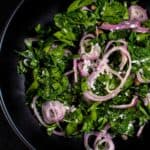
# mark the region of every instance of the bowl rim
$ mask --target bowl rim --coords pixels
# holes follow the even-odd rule
[[[32,150],[36,150],[34,146],[27,140],[19,130],[12,119],[9,113],[5,104],[1,89],[0,87],[0,106],[5,117],[9,125],[12,129],[14,132],[24,144],[28,149]],[[7,31],[12,21],[16,14],[23,4],[24,4],[25,0],[20,0],[20,1],[17,5],[15,9],[14,9],[7,22],[6,23],[1,35],[0,42],[0,52],[1,54],[2,47],[5,37],[7,33]]]

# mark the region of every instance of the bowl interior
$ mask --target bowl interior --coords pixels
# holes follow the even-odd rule
[[[55,148],[55,150],[63,149],[70,150],[68,149],[77,150],[83,150],[84,148],[83,143],[83,139],[69,138],[60,137],[56,136],[48,136],[44,128],[40,126],[38,122],[33,115],[26,103],[25,90],[24,83],[26,79],[21,75],[17,74],[17,62],[18,58],[17,57],[16,50],[21,50],[25,48],[23,42],[24,38],[32,36],[32,32],[36,24],[40,23],[44,25],[51,25],[52,19],[57,12],[61,12],[65,10],[68,5],[72,0],[46,0],[42,1],[30,0],[26,0],[17,12],[15,16],[10,24],[5,36],[2,47],[2,50],[0,54],[0,69],[1,67],[0,79],[1,87],[3,95],[4,102],[6,106],[7,110],[10,115],[16,126],[27,140],[37,149],[47,149],[47,148],[51,149]],[[127,141],[123,141],[119,138],[115,140],[116,146],[116,150],[136,149],[142,149],[150,144],[148,142],[148,132],[150,129],[149,125],[147,125],[144,131],[143,135],[141,139],[130,139]],[[145,6],[149,10],[150,2],[144,0],[140,3]]]

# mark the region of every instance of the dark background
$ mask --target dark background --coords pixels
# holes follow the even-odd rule
[[[0,150],[27,150],[27,149],[17,136],[15,134],[12,130],[4,116],[2,111],[0,107]],[[7,22],[14,9],[15,9],[17,5],[20,0],[0,0],[0,37]]]

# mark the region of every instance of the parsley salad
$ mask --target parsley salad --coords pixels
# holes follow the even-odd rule
[[[69,6],[65,12],[59,13],[54,16],[52,25],[47,26],[43,26],[39,24],[35,27],[36,36],[25,39],[26,50],[19,52],[20,59],[18,63],[18,72],[25,75],[26,94],[33,113],[38,120],[40,124],[46,128],[49,135],[54,134],[61,136],[72,137],[80,137],[84,136],[84,145],[87,150],[115,150],[115,145],[113,141],[114,137],[121,137],[126,140],[129,137],[139,137],[144,127],[150,119],[150,21],[147,10],[135,1],[127,2],[121,2],[117,0],[74,0]],[[89,144],[89,139],[94,136],[93,144]]]

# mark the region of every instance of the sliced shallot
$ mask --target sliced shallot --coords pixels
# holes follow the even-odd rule
[[[124,21],[118,24],[114,24],[104,23],[99,27],[100,29],[112,31],[119,30],[131,29],[135,29],[139,27],[140,27],[140,22],[136,20],[132,20],[130,21]]]
[[[130,20],[137,20],[141,22],[148,20],[148,16],[146,10],[140,6],[137,5],[133,5],[129,7],[129,14]]]
[[[131,62],[131,58],[129,53],[125,48],[124,46],[118,46],[114,47],[110,50],[104,55],[102,63],[103,62],[107,60],[108,60],[109,56],[113,53],[117,51],[123,52],[127,57],[128,59],[128,71],[127,69],[126,73],[122,79],[121,77],[121,81],[119,86],[114,90],[110,93],[104,96],[99,96],[93,93],[92,90],[86,91],[83,93],[85,99],[88,100],[96,101],[101,102],[109,100],[113,98],[117,95],[119,94],[127,79],[130,74],[131,70],[131,66],[132,66]],[[97,76],[98,78],[99,70],[98,72],[94,72],[90,77],[89,75],[88,82],[89,88],[93,88],[91,86],[93,85],[96,80]],[[113,75],[113,72],[112,73]]]
[[[95,38],[96,37],[92,34],[87,34],[85,35],[84,35],[80,41],[80,54],[82,55],[85,51],[85,43],[86,45],[89,41],[90,40]]]
[[[65,136],[65,132],[61,131],[58,131],[54,130],[53,133],[54,134],[58,136]]]
[[[150,103],[150,93],[147,93],[146,97],[143,99],[145,107],[146,105],[147,107]]]
[[[105,149],[108,150],[115,150],[115,146],[112,140],[112,139],[111,135],[106,132],[102,132],[104,131],[100,132],[96,139],[94,143],[94,150],[99,150],[99,146],[104,144],[105,142]]]
[[[143,74],[143,70],[141,68],[137,73],[137,78],[140,83],[150,83],[150,80],[147,80],[143,79],[142,74]]]
[[[78,59],[74,59],[73,61],[73,65],[74,77],[74,82],[77,83],[78,81],[78,77],[77,64]]]
[[[78,63],[78,68],[80,72],[80,75],[84,77],[85,77],[89,76],[89,69],[91,65],[91,61],[90,60],[86,60],[86,59]]]
[[[81,10],[88,11],[93,11],[90,9],[86,6],[85,6],[81,8]]]
[[[96,43],[96,44],[91,46],[91,50],[88,52],[86,52],[86,49],[81,55],[83,56],[80,58],[85,59],[94,60],[98,59],[100,55],[101,49],[98,43]]]
[[[80,42],[80,54],[82,59],[85,59],[94,60],[98,58],[99,58],[101,50],[101,49],[98,43],[94,44],[94,45],[89,43],[91,39],[95,38],[96,37],[92,34],[88,34],[84,36],[83,37]],[[88,53],[87,51],[86,45],[90,44],[90,49]]]
[[[139,138],[141,135],[144,129],[145,125],[145,124],[141,126],[137,132],[136,136]]]
[[[97,137],[99,134],[99,132],[92,132],[88,133],[85,133],[84,136],[84,145],[86,149],[87,150],[92,150],[94,149],[90,147],[89,143],[89,139],[92,135],[93,136]]]
[[[43,120],[38,111],[36,106],[36,102],[38,98],[38,96],[34,96],[36,97],[33,97],[33,100],[31,104],[31,108],[33,109],[34,114],[38,120],[41,124],[42,125],[46,127],[47,127],[47,125]]]
[[[118,40],[112,40],[108,42],[105,48],[104,52],[107,52],[108,49],[112,47],[111,46],[114,44],[112,43],[119,43],[123,46],[126,46],[127,48],[127,43],[124,39],[120,39]]]
[[[145,27],[139,27],[135,29],[133,29],[134,32],[141,33],[146,33],[150,32],[150,29]]]
[[[108,150],[115,150],[115,146],[111,138],[105,138],[101,140],[98,140],[100,141],[96,140],[98,141],[95,147],[94,150],[99,150],[99,146],[104,144],[105,142],[105,149]]]
[[[107,131],[110,127],[110,126],[108,123],[101,132],[96,132],[98,131],[87,133],[84,134],[84,145],[86,149],[87,150],[97,150],[97,146],[99,145],[96,145],[100,143],[99,142],[103,140],[103,139],[108,140],[106,139],[111,140],[111,136],[107,133]],[[95,136],[95,140],[93,146],[92,148],[89,144],[89,140],[91,136]],[[109,145],[112,147],[114,146]],[[112,150],[114,150],[113,148]]]
[[[129,104],[116,105],[112,105],[111,108],[120,109],[126,109],[136,106],[136,105],[138,101],[138,97],[136,96],[135,95]]]
[[[126,47],[127,49],[127,43],[124,39],[120,39],[118,40],[113,40],[109,41],[107,45],[106,46],[104,51],[107,52],[110,47],[113,46],[113,43],[117,43],[121,44],[121,45]],[[123,70],[124,67],[127,62],[127,58],[125,54],[123,53],[121,53],[122,57],[122,60],[120,64],[120,70]]]
[[[72,70],[68,71],[64,74],[67,76],[75,72]]]
[[[56,123],[60,121],[64,118],[66,111],[65,107],[61,102],[57,101],[48,101],[42,104],[42,113],[44,121],[48,124],[55,123]]]

